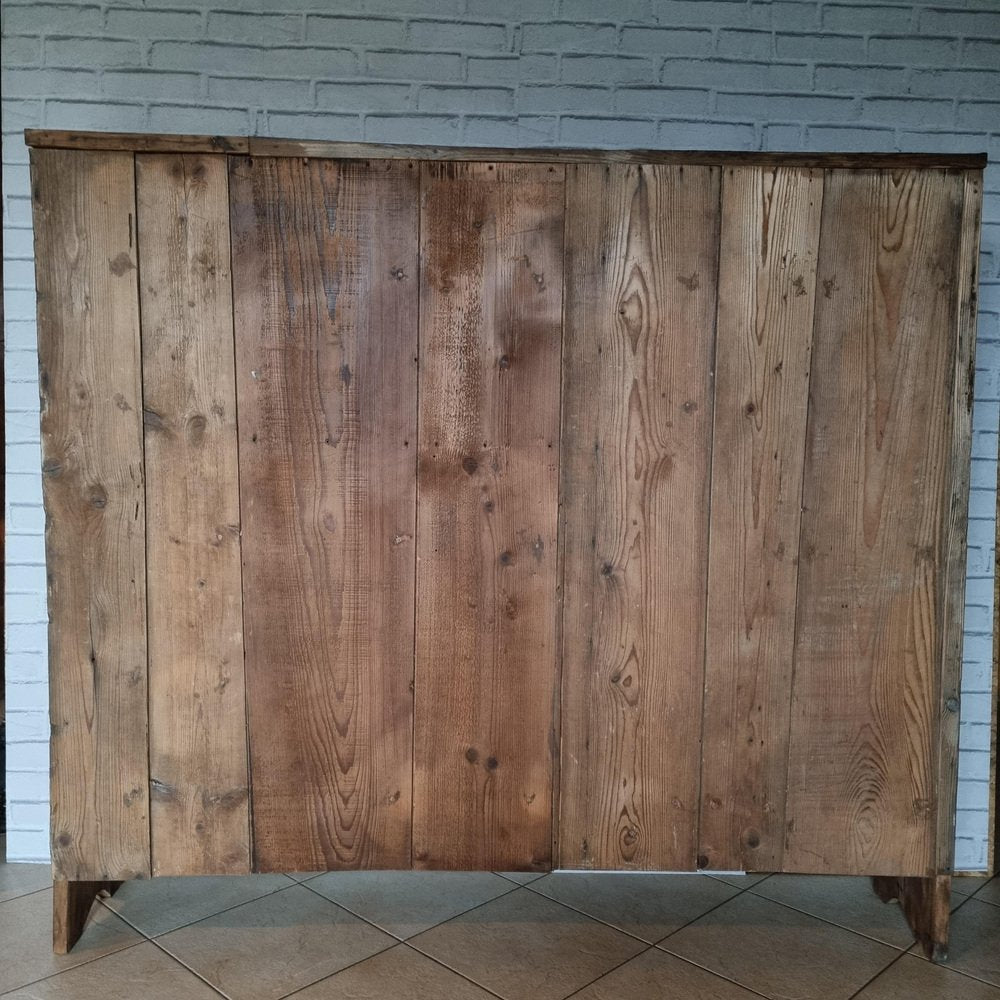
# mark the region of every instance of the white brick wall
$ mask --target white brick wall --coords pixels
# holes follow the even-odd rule
[[[957,865],[974,870],[986,864],[991,608],[998,416],[1000,406],[1000,0],[904,0],[863,4],[801,0],[171,0],[3,1],[3,151],[7,372],[7,656],[9,855],[16,859],[47,859],[46,647],[29,186],[23,127],[234,133],[396,142],[755,149],[988,151],[977,370],[961,745]]]

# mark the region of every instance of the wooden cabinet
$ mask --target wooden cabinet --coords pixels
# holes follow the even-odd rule
[[[983,158],[419,149],[215,138],[31,133],[49,582],[54,864],[66,926],[74,898],[100,884],[149,875],[364,868],[762,870],[879,875],[882,895],[901,895],[919,932],[943,945],[952,856],[978,236]]]

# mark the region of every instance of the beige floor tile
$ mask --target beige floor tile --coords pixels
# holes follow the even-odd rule
[[[985,902],[989,902],[1000,906],[1000,877],[996,877],[979,886],[975,893],[975,897],[978,901]]]
[[[984,887],[988,880],[985,876],[967,875],[965,876],[955,876],[952,881],[952,891],[963,896],[971,896]]]
[[[743,893],[667,938],[659,946],[767,996],[794,997],[798,1000],[845,1000],[900,954],[896,949],[826,923],[811,916],[750,893]]]
[[[913,936],[898,905],[894,902],[884,903],[875,895],[869,877],[776,874],[749,891],[796,908],[825,920],[904,950],[913,943]]]
[[[211,983],[237,1000],[275,1000],[393,945],[395,940],[300,884],[265,896],[158,937],[158,944]]]
[[[151,938],[294,884],[286,875],[275,874],[247,876],[199,876],[165,877],[125,882],[107,904],[128,922]]]
[[[515,882],[521,885],[525,885],[535,881],[544,876],[545,872],[498,872],[497,874],[507,879]]]
[[[994,987],[951,970],[945,966],[931,964],[911,955],[906,955],[875,979],[873,983],[857,994],[856,1000],[1000,1000],[1000,990]]]
[[[0,901],[11,899],[24,894],[52,887],[52,871],[51,866],[42,864],[0,863]]]
[[[6,1000],[180,1000],[216,1000],[220,995],[149,941],[137,946],[79,967],[5,995]]]
[[[368,871],[327,873],[309,882],[309,887],[397,937],[406,939],[471,908],[515,889],[511,882],[491,872]]]
[[[651,948],[573,995],[572,1000],[621,1000],[626,997],[635,1000],[753,1000],[756,994],[655,948]]]
[[[1000,987],[1000,907],[971,897],[952,914],[950,929],[947,968],[962,972]],[[911,954],[924,954],[915,946]]]
[[[523,887],[410,939],[410,944],[508,1000],[556,1000],[585,985],[646,947],[640,942]]]
[[[55,956],[52,952],[52,892],[50,888],[0,903],[0,993],[14,989],[139,943],[143,937],[100,903],[93,909],[83,935],[69,955]]]
[[[745,889],[758,883],[770,877],[770,873],[730,874],[720,874],[712,872],[706,872],[705,874],[741,889]]]
[[[737,893],[736,887],[716,879],[698,875],[681,875],[602,873],[573,872],[549,875],[531,885],[531,889],[613,925],[650,943],[654,943]]]
[[[402,943],[315,984],[295,995],[294,1000],[394,1000],[491,1000],[492,995]]]

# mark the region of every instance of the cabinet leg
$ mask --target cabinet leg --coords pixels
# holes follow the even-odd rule
[[[111,895],[123,884],[118,881],[90,881],[57,880],[53,881],[53,950],[55,954],[67,954],[81,937],[91,906],[101,891]]]
[[[951,875],[925,877],[874,877],[872,881],[875,892],[884,903],[897,899],[916,940],[920,943],[927,957],[935,962],[942,962],[947,959],[950,906]]]

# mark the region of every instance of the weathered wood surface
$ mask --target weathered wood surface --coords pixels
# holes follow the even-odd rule
[[[731,167],[723,172],[708,596],[699,852],[712,869],[781,870],[784,839],[786,763],[803,461],[823,176],[822,171]]]
[[[42,149],[32,153],[43,464],[48,580],[53,866],[57,879],[124,879],[149,874],[145,556],[139,323],[135,239],[134,167],[131,153],[77,153]]]
[[[26,145],[36,148],[46,148],[163,153],[249,153],[249,137],[242,136],[138,133],[86,132],[64,130],[26,129],[24,135]]]
[[[561,526],[563,540],[562,737],[559,837],[561,867],[693,869],[696,863],[712,409],[712,382],[718,250],[719,170],[712,168],[586,165],[567,168],[565,345],[563,371]]]
[[[91,909],[97,897],[102,895],[109,896],[114,894],[121,885],[121,881],[74,881],[58,879],[53,882],[53,921],[52,926],[53,952],[58,955],[65,955],[72,949],[83,933]]]
[[[249,789],[243,661],[239,496],[227,166],[225,156],[139,154],[136,165],[142,339],[148,579],[149,736],[152,874],[242,874],[249,871]]]
[[[952,877],[945,875],[926,877],[892,877],[880,876],[872,878],[873,888],[883,903],[897,900],[916,940],[921,946],[927,958],[937,962],[947,961],[949,938]]]
[[[245,635],[255,869],[409,868],[411,816],[411,754],[416,417],[418,170],[414,164],[232,158],[230,172],[243,538]]]
[[[551,806],[556,680],[556,562],[564,176],[562,167],[496,164],[430,164],[423,166],[421,232],[420,433],[415,691],[414,865],[427,868],[547,869],[551,862]]]
[[[948,415],[952,398],[959,239],[963,199],[963,175],[952,172],[831,172],[826,174],[804,484],[789,762],[785,867],[788,871],[934,875],[939,801],[937,754],[941,684],[941,625],[952,452]]]
[[[987,154],[946,153],[810,152],[666,150],[662,149],[462,147],[348,142],[253,136],[227,136],[102,132],[25,129],[25,144],[38,148],[121,149],[142,152],[228,152],[264,156],[290,157],[301,156],[340,159],[374,159],[389,158],[440,161],[514,162],[584,162],[695,165],[748,165],[822,168],[934,168],[983,169],[987,162]]]
[[[980,237],[982,202],[982,176],[977,172],[966,172],[963,181],[960,239],[955,267],[956,302],[952,324],[951,391],[946,400],[947,410],[937,418],[950,427],[950,458],[945,473],[945,522],[941,556],[940,619],[941,640],[938,696],[937,766],[934,783],[937,797],[936,870],[939,875],[953,872],[959,753],[959,723],[967,559],[967,538],[969,501]]]

